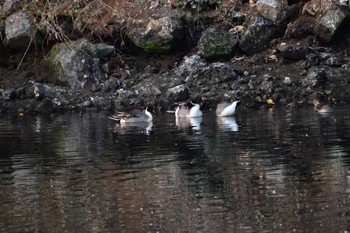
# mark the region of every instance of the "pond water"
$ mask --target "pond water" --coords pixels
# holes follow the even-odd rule
[[[44,116],[0,116],[0,232],[183,232],[350,232],[350,107],[340,106],[333,115],[324,116],[314,112],[311,108],[288,111],[276,109],[242,110],[233,118],[216,118],[212,112],[205,112],[203,118],[177,122],[172,114],[156,115],[152,124],[121,126],[108,119],[106,113],[91,113]]]

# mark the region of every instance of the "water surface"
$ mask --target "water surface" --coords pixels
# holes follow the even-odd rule
[[[309,109],[287,111],[275,109],[241,110],[235,117],[217,118],[210,112],[205,112],[202,119],[176,121],[171,113],[154,116],[153,125],[145,124],[121,126],[108,119],[105,113],[66,114],[42,117],[38,116],[0,116],[0,232],[345,232],[350,231],[350,139],[350,107],[341,107],[332,115],[322,116]]]

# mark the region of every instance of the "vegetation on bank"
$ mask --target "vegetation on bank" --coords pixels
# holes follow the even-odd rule
[[[141,0],[136,2],[125,0],[118,1],[110,0],[40,0],[24,1],[8,0],[2,4],[1,23],[20,12],[26,12],[21,22],[25,22],[27,16],[32,20],[36,36],[41,36],[41,40],[31,39],[28,47],[24,50],[17,50],[1,45],[1,49],[0,63],[5,64],[0,70],[0,86],[1,100],[20,100],[33,98],[33,88],[44,90],[38,101],[51,94],[43,92],[54,90],[55,96],[51,104],[61,106],[102,106],[107,109],[138,104],[154,104],[163,109],[184,99],[170,100],[165,93],[181,84],[185,84],[185,89],[190,91],[188,98],[201,97],[203,102],[211,104],[223,97],[247,99],[246,106],[255,106],[263,104],[269,99],[286,106],[307,102],[316,91],[326,92],[332,98],[342,102],[347,91],[339,91],[337,79],[345,83],[350,83],[341,75],[348,73],[348,50],[331,50],[341,43],[325,43],[318,37],[331,38],[333,42],[343,33],[332,34],[320,26],[323,19],[330,23],[345,22],[345,26],[338,28],[346,32],[347,12],[342,6],[326,11],[326,4],[314,9],[311,3],[324,2],[332,2],[332,0],[290,1],[264,0]],[[32,72],[35,67],[42,68],[48,55],[59,42],[66,42],[70,52],[60,54],[55,64],[69,70],[64,72],[48,63],[48,70],[73,79],[64,83],[68,83],[67,91],[62,94],[61,88],[52,85],[62,83],[49,78],[57,77],[49,72],[43,74],[50,77],[40,77],[40,72]],[[101,51],[112,49],[112,55],[97,57],[91,56],[87,57],[71,47],[82,38],[86,38]],[[178,75],[175,70],[188,62],[188,71]],[[225,80],[225,71],[224,67],[228,67],[232,74],[231,79]],[[270,12],[269,2],[276,2],[276,7]],[[85,94],[71,93],[73,86]],[[19,74],[13,71],[12,63],[23,73]],[[348,40],[342,38],[343,48],[346,48]],[[98,81],[94,71],[98,71]],[[22,87],[29,83],[33,86]],[[10,104],[6,103],[6,108],[10,108]],[[330,17],[322,17],[328,13]],[[99,42],[104,45],[100,49]],[[336,71],[339,75],[334,78]],[[316,24],[320,30],[316,31]],[[74,52],[78,56],[71,56]]]

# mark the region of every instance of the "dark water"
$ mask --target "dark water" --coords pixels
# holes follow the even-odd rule
[[[176,122],[172,114],[156,115],[152,125],[133,125],[128,127],[114,126],[114,122],[107,119],[105,113],[93,113],[39,117],[0,117],[0,232],[204,232],[349,232],[350,226],[350,108],[340,107],[332,116],[321,116],[309,109],[304,109],[287,112],[277,109],[249,111],[241,110],[235,118],[216,119],[213,113],[206,113],[200,122]]]

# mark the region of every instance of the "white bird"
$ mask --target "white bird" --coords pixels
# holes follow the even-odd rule
[[[237,107],[239,106],[241,101],[239,100],[237,100],[232,103],[227,102],[225,101],[218,104],[216,110],[216,115],[219,116],[223,117],[227,116],[231,116],[235,114],[236,112]]]
[[[202,117],[203,114],[202,113],[200,109],[200,104],[195,103],[191,102],[192,106],[193,104],[194,106],[190,108],[190,112],[188,116],[190,118],[198,117]]]
[[[191,104],[194,106],[189,109],[183,104],[181,104],[176,108],[175,113],[176,118],[181,118],[185,117],[190,118],[202,117],[203,114],[202,113],[200,109],[200,105],[196,103],[191,102]]]
[[[148,111],[148,107],[147,106],[144,110],[144,111],[137,109],[132,110],[131,112],[117,112],[108,118],[116,121],[118,121],[121,123],[133,123],[150,122],[154,119],[153,118],[152,114]]]

